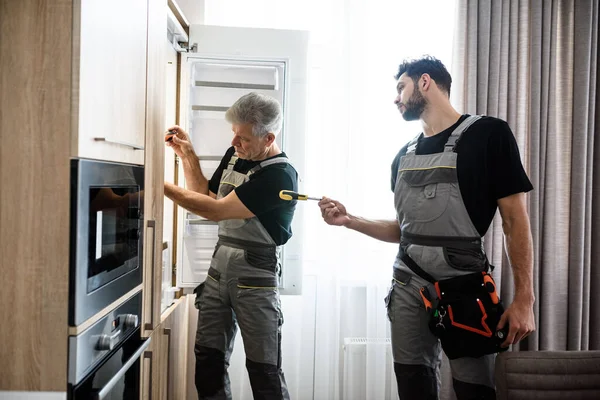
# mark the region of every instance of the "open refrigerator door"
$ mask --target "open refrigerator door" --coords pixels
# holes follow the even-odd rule
[[[257,92],[276,98],[282,105],[284,117],[283,129],[277,138],[278,145],[286,153],[301,177],[304,169],[304,145],[307,77],[306,56],[309,35],[302,31],[239,28],[193,25],[190,27],[189,52],[182,53],[180,71],[180,124],[189,134],[200,161],[204,176],[210,179],[230,145],[232,137],[231,127],[224,117],[227,110],[239,97],[250,92]],[[179,207],[177,241],[182,244],[177,247],[177,286],[185,288],[193,288],[205,280],[216,243],[218,228],[217,223],[207,220]],[[302,249],[302,207],[297,207],[292,227],[295,236],[283,247],[281,259],[281,294],[301,294],[302,265],[300,257]],[[185,176],[180,165],[180,177]]]

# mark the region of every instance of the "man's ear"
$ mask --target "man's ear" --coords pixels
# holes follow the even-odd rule
[[[420,89],[423,91],[428,91],[431,85],[432,81],[432,80],[429,74],[425,73],[423,74],[422,74],[420,79],[419,82]]]
[[[266,143],[268,146],[272,145],[276,138],[276,136],[272,133],[268,133],[265,138],[266,139]]]

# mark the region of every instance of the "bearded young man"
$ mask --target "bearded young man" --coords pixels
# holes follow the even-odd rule
[[[515,289],[514,300],[499,317],[499,322],[485,331],[476,327],[470,330],[491,334],[508,327],[505,339],[497,341],[503,348],[518,342],[535,330],[533,310],[534,296],[532,280],[533,260],[532,239],[524,194],[533,188],[523,168],[514,135],[506,122],[493,117],[462,115],[450,105],[451,76],[440,61],[430,56],[402,63],[396,76],[398,94],[395,103],[405,121],[420,120],[423,131],[399,151],[392,164],[391,187],[395,194],[396,220],[374,221],[349,214],[342,203],[325,197],[319,203],[324,221],[331,225],[344,226],[379,240],[400,244],[394,267],[392,286],[386,302],[391,323],[394,366],[401,400],[438,399],[440,380],[441,348],[449,355],[455,393],[458,399],[495,399],[494,366],[495,352],[483,351],[481,356],[473,356],[468,342],[450,356],[453,343],[439,339],[429,327],[433,316],[428,309],[425,292],[433,283],[485,275],[491,268],[483,249],[483,239],[497,210],[501,213],[508,255],[514,275]],[[483,326],[485,318],[479,320]]]

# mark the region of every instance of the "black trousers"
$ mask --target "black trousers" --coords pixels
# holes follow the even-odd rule
[[[394,368],[397,381],[399,396],[400,400],[438,400],[439,394],[436,372],[433,368],[422,365],[413,365],[394,363]],[[453,385],[456,396],[458,400],[496,400],[496,395],[494,389],[484,385],[478,385],[460,381],[453,379]]]

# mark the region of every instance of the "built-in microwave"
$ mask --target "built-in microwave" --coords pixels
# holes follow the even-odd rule
[[[144,171],[143,166],[83,159],[71,159],[71,204],[69,325],[76,327],[138,286],[142,281]]]

